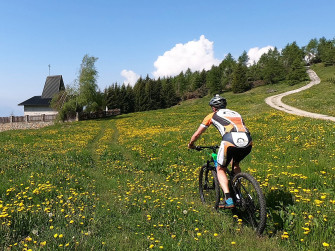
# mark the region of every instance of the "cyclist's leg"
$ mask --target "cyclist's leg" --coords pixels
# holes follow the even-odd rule
[[[223,141],[218,152],[218,163],[217,174],[220,185],[225,195],[225,203],[219,203],[219,208],[230,208],[234,207],[234,204],[232,199],[230,195],[229,184],[229,183],[226,172],[227,165],[229,164],[232,158],[232,156],[229,151],[232,147],[232,143]]]
[[[241,162],[233,160],[232,164],[234,172],[235,175],[241,172],[241,169],[239,163]]]
[[[217,173],[218,179],[221,187],[225,194],[228,193],[229,193],[228,179],[226,173],[225,168],[226,170],[226,168],[219,164],[218,163]]]
[[[218,151],[218,157],[217,159],[218,163],[217,174],[220,185],[225,194],[229,193],[228,178],[227,179],[226,169],[228,164],[231,160],[231,154],[229,154],[228,148],[233,145],[231,143],[226,141],[222,141],[220,147]]]
[[[251,144],[245,148],[235,148],[234,150],[236,151],[234,155],[233,156],[232,165],[234,172],[235,175],[241,172],[240,163],[240,161],[244,159],[251,151],[252,147],[252,144]]]

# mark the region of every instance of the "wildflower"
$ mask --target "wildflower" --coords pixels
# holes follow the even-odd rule
[[[46,245],[46,241],[44,241],[40,243],[41,246],[45,246]]]
[[[284,239],[288,239],[289,237],[288,233],[286,232],[284,232],[282,236],[281,234],[281,238]]]
[[[214,233],[214,236],[217,237],[219,235],[216,233]]]
[[[155,246],[152,244],[148,247],[151,249]]]
[[[325,247],[328,247],[329,245],[329,244],[325,242],[324,241],[322,245]]]
[[[237,243],[234,241],[232,241],[231,244],[234,245]]]

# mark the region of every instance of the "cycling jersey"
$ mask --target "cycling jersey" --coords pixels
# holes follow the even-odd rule
[[[243,120],[240,114],[234,111],[227,109],[221,109],[216,112],[211,113],[205,117],[201,125],[207,128],[212,124],[218,129],[223,137],[225,133],[234,132],[249,132],[245,125],[244,124]]]
[[[227,109],[221,109],[216,112],[211,113],[207,115],[201,124],[203,127],[208,128],[212,124],[217,128],[220,133],[222,137],[222,141],[218,153],[218,163],[223,166],[226,167],[233,158],[237,162],[241,161],[245,157],[250,153],[252,146],[252,140],[249,131],[245,125],[242,118],[240,114],[234,111]]]

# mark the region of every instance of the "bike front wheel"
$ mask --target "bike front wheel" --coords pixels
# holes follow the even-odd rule
[[[260,235],[262,234],[265,228],[266,224],[266,216],[267,218],[266,209],[266,204],[264,195],[257,180],[254,177],[247,173],[240,173],[235,175],[233,179],[232,184],[235,196],[234,197],[237,212],[244,222],[245,222],[254,228],[256,232]]]
[[[207,165],[205,165],[201,167],[199,175],[199,191],[201,200],[204,204],[211,205],[217,210],[219,205],[220,199],[220,189],[219,182],[217,177],[217,173],[214,167]]]

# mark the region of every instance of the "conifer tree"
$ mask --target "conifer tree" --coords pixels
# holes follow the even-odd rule
[[[289,79],[289,84],[292,85],[296,84],[307,79],[307,74],[303,64],[297,57],[294,62],[293,62],[287,77],[288,81]]]
[[[207,73],[206,78],[206,83],[207,87],[209,90],[210,94],[213,94],[222,92],[221,79],[220,71],[219,67],[215,66],[212,66],[211,70]]]
[[[225,58],[220,64],[219,66],[221,73],[221,77],[220,79],[221,85],[223,89],[227,89],[231,88],[232,80],[232,74],[236,65],[236,63],[234,59],[230,53],[228,53],[228,54]]]
[[[135,105],[135,111],[144,111],[145,109],[145,104],[146,100],[145,93],[145,81],[140,77],[137,81],[134,87]]]
[[[179,99],[173,86],[171,78],[167,78],[164,82],[165,82],[162,87],[162,106],[163,108],[167,108],[176,105],[179,101]]]
[[[236,66],[233,72],[232,89],[233,92],[236,93],[241,93],[246,91],[250,89],[250,83],[248,82],[247,73],[247,67],[241,62],[239,62]]]
[[[285,79],[285,76],[286,72],[282,62],[280,53],[279,52],[276,47],[272,50],[271,48],[267,53],[263,54],[257,64],[259,67],[261,74],[262,78],[266,84],[274,84],[279,82],[280,81]]]

